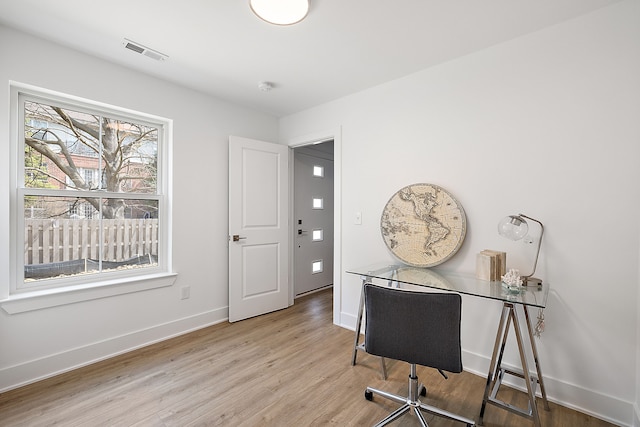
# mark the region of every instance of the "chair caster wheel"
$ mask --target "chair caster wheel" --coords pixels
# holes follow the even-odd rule
[[[427,391],[426,387],[422,386],[420,390],[420,396],[425,397],[426,397],[427,393]]]
[[[365,391],[364,395],[366,400],[371,401],[373,400],[373,392],[366,390]]]

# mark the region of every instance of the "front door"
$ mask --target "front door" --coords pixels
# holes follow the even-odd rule
[[[288,261],[289,229],[288,221],[289,187],[288,166],[289,150],[287,146],[238,137],[230,136],[229,141],[229,321],[233,322],[288,307],[289,298]]]
[[[333,187],[333,142],[326,142],[322,144],[302,147],[294,150],[294,245],[294,284],[295,296],[331,285],[333,281],[333,237],[334,233],[333,222],[334,202]]]

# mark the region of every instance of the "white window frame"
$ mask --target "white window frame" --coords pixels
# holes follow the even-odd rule
[[[10,314],[128,293],[173,285],[177,276],[172,271],[171,205],[172,191],[172,120],[93,101],[15,82],[10,82],[10,151],[11,159],[10,182],[10,243],[11,251],[9,284],[0,284],[0,306]],[[24,185],[24,100],[48,103],[62,107],[158,127],[157,193],[148,197],[159,202],[158,265],[137,269],[104,272],[71,277],[46,279],[34,286],[24,286],[24,252],[18,248],[24,248],[24,193],[39,195],[65,195],[58,190],[42,189],[30,189],[26,191]],[[138,193],[110,193],[101,191],[98,195],[94,192],[75,192],[86,195],[110,197],[114,196],[139,199],[147,197]]]

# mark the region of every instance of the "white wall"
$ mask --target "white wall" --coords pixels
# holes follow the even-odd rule
[[[230,134],[271,141],[277,139],[277,120],[273,117],[219,101],[215,99],[0,26],[0,98],[5,101],[0,103],[0,170],[9,171],[8,108],[8,81],[12,80],[173,119],[174,127],[174,181],[173,242],[174,266],[178,276],[175,286],[14,315],[0,311],[0,391],[157,340],[226,319],[228,300],[227,220],[228,216],[228,138]],[[0,184],[0,286],[6,287],[8,280],[9,192],[8,172],[4,172]],[[180,300],[181,286],[191,286],[191,299]]]
[[[510,267],[528,268],[525,246],[509,243],[497,235],[496,225],[505,215],[520,212],[541,220],[547,227],[537,274],[553,286],[545,313],[547,329],[537,346],[550,399],[623,425],[631,425],[637,390],[639,235],[637,213],[640,208],[640,24],[640,2],[631,0],[374,88],[280,119],[280,138],[283,142],[321,129],[342,127],[342,267],[346,269],[392,259],[379,234],[379,217],[390,195],[407,184],[425,182],[439,185],[450,191],[465,207],[469,228],[463,248],[443,268],[473,273],[476,253],[486,248],[507,250]],[[465,296],[463,336],[465,367],[486,375],[500,310],[500,304]],[[359,278],[342,274],[339,324],[353,328],[359,294]],[[353,213],[362,211],[362,225],[354,225]],[[510,352],[506,362],[518,365],[516,353]]]

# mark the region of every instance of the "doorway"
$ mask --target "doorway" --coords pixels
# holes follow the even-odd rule
[[[334,140],[329,140],[294,148],[294,184],[293,259],[294,265],[293,270],[294,298],[302,295],[332,286],[334,273]]]

